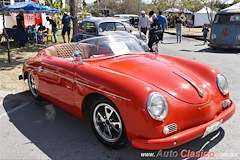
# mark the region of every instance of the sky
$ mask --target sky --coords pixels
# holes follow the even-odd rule
[[[96,0],[85,0],[86,3],[92,3]],[[151,0],[142,0],[147,3],[151,3]]]

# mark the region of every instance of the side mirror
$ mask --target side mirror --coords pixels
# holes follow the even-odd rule
[[[82,60],[81,56],[82,58],[82,55],[80,51],[74,50],[74,53],[72,55],[74,61],[78,61],[79,59],[79,64],[83,64]]]
[[[74,50],[74,54],[73,52],[72,56],[74,59],[74,60],[78,57],[80,57],[80,52],[76,50]]]

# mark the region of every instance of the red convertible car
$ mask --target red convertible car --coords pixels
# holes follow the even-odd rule
[[[228,85],[226,77],[213,67],[194,61],[171,56],[144,52],[134,37],[106,37],[102,36],[84,40],[77,43],[59,44],[43,49],[34,57],[25,62],[22,75],[18,78],[28,80],[30,91],[35,98],[43,97],[49,100],[56,105],[76,116],[82,119],[84,110],[89,112],[92,129],[97,138],[108,147],[117,149],[123,147],[129,140],[134,148],[149,150],[155,150],[171,148],[181,145],[199,137],[204,137],[218,129],[222,123],[229,119],[233,114],[235,110],[235,104],[229,97]]]

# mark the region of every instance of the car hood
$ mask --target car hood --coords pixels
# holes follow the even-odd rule
[[[178,99],[185,102],[193,104],[200,104],[206,102],[210,97],[209,91],[207,89],[206,84],[204,80],[200,78],[194,73],[188,69],[172,63],[166,59],[159,56],[152,57],[148,55],[143,55],[139,56],[139,55],[134,56],[124,56],[116,58],[110,63],[105,63],[100,65],[100,66],[138,79],[148,83],[157,87]]]

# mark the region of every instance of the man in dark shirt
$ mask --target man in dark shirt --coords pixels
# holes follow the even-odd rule
[[[16,17],[17,25],[18,41],[20,45],[20,47],[21,47],[25,46],[26,38],[26,29],[24,23],[24,14],[23,16],[24,11],[25,10],[21,9],[20,8],[19,13]]]
[[[49,21],[52,27],[52,31],[54,38],[55,42],[53,43],[57,43],[57,40],[56,33],[58,29],[57,30],[57,26],[56,22],[48,17],[46,17],[47,21]]]
[[[63,28],[62,31],[62,37],[64,41],[65,44],[66,42],[65,37],[66,31],[68,35],[68,42],[70,42],[70,37],[71,23],[71,19],[75,19],[75,17],[67,14],[67,12],[65,12],[62,19]]]

